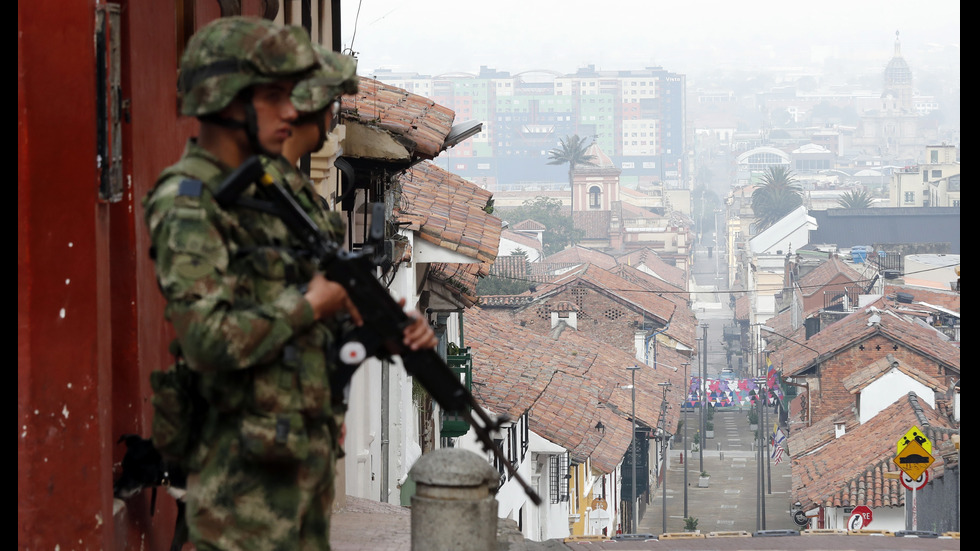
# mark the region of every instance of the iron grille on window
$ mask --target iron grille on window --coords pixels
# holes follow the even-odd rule
[[[550,458],[549,472],[550,484],[549,484],[551,503],[555,504],[568,501],[568,470],[567,455],[552,455]]]

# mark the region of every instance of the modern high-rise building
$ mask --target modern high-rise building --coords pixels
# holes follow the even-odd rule
[[[688,145],[686,114],[686,76],[655,67],[625,71],[600,71],[591,65],[569,75],[550,71],[534,71],[512,74],[483,66],[478,74],[454,73],[432,76],[379,70],[369,76],[428,98],[456,112],[456,123],[474,119],[484,124],[480,134],[448,150],[434,161],[444,168],[493,191],[521,188],[558,189],[568,185],[568,166],[548,164],[548,152],[558,146],[561,139],[573,135],[595,142],[621,171],[621,184],[627,188],[685,189],[690,186],[685,155]]]

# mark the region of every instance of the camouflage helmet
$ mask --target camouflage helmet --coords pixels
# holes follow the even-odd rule
[[[240,91],[253,85],[273,82],[277,80],[300,77],[318,65],[318,59],[306,32],[301,27],[280,25],[271,21],[254,17],[234,16],[216,19],[200,29],[190,40],[181,59],[178,89],[182,96],[181,114],[191,116],[201,116],[215,113],[226,107]]]
[[[334,52],[314,43],[314,47],[320,60],[320,66],[309,75],[294,86],[291,99],[294,106],[300,113],[311,113],[319,111],[325,108],[336,98],[342,95],[357,93],[358,87],[358,78],[356,74],[357,59],[353,57]]]

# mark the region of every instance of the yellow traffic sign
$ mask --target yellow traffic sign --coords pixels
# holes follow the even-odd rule
[[[914,480],[919,478],[931,465],[936,459],[916,441],[914,439],[904,447],[894,459],[894,463]]]
[[[897,454],[901,453],[902,449],[911,442],[914,441],[918,442],[926,452],[931,453],[932,449],[932,443],[925,436],[923,432],[914,425],[907,433],[898,440],[896,452]]]

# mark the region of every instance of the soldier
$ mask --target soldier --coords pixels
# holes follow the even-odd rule
[[[339,213],[328,208],[308,177],[296,167],[301,157],[321,150],[339,121],[339,96],[346,94],[353,94],[357,92],[356,58],[336,53],[314,44],[321,66],[307,77],[297,82],[293,89],[291,99],[299,114],[292,124],[292,135],[284,142],[282,154],[275,158],[263,156],[262,161],[267,173],[289,189],[302,207],[335,240],[341,243],[345,235],[345,224]],[[343,445],[346,429],[344,418],[346,407],[341,400],[341,389],[336,389],[334,409],[335,423],[339,430],[335,452],[335,460],[344,457]],[[325,509],[330,511],[335,493],[331,484],[325,500]],[[331,473],[335,472],[331,463]]]
[[[342,323],[362,324],[360,315],[341,286],[324,278],[299,251],[303,249],[278,217],[250,208],[220,208],[213,195],[227,176],[253,154],[279,157],[298,114],[290,99],[295,82],[320,68],[318,57],[304,30],[254,18],[229,16],[209,23],[192,37],[181,60],[178,87],[182,95],[181,114],[199,118],[200,133],[189,141],[180,160],[164,170],[143,202],[157,279],[167,303],[165,313],[177,333],[171,349],[180,365],[194,375],[193,389],[199,396],[201,414],[190,423],[173,425],[196,430],[198,436],[179,446],[163,446],[167,456],[177,459],[187,472],[186,519],[189,537],[199,551],[215,549],[329,549],[329,516],[339,432],[336,413],[344,408],[329,382],[333,366],[330,352]],[[415,323],[405,330],[405,341],[412,350],[434,347],[437,341],[429,325],[416,312]],[[163,416],[157,407],[154,420],[154,442],[172,443],[158,434],[156,418]]]

